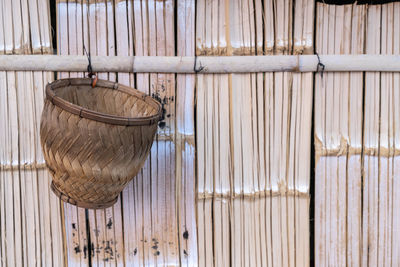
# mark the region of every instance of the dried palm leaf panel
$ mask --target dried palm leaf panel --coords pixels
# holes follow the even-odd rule
[[[365,103],[364,154],[363,161],[364,165],[363,200],[363,249],[362,260],[363,264],[385,266],[394,266],[399,263],[400,257],[398,251],[399,245],[399,235],[396,224],[399,220],[399,214],[395,207],[398,202],[398,168],[397,164],[398,156],[398,117],[399,91],[399,78],[397,73],[373,73],[367,72],[365,80]],[[366,34],[366,53],[373,54],[399,55],[400,32],[398,23],[400,19],[400,7],[399,2],[376,6],[368,6],[368,18]]]
[[[316,73],[315,78],[315,150],[315,261],[317,266],[341,266],[347,264],[351,266],[360,266],[361,246],[361,171],[362,121],[363,81],[362,73]],[[366,19],[366,6],[358,5],[349,5],[337,6],[317,3],[316,48],[319,54],[363,54],[364,34]]]
[[[3,122],[0,134],[2,138],[0,155],[1,189],[1,214],[0,218],[1,262],[1,266],[32,266],[36,264],[51,266],[63,266],[62,236],[59,201],[49,193],[48,188],[50,180],[47,172],[44,168],[44,161],[39,145],[39,131],[40,115],[43,104],[43,97],[44,85],[53,79],[51,73],[35,72],[10,72],[0,73],[3,88],[1,117]],[[38,54],[51,52],[48,1],[2,1],[0,8],[0,22],[2,30],[0,54]]]

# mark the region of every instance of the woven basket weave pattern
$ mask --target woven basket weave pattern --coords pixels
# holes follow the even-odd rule
[[[149,153],[157,127],[157,120],[152,119],[143,120],[141,125],[117,125],[89,119],[72,113],[52,103],[51,99],[46,98],[41,123],[41,143],[47,165],[53,176],[52,190],[65,201],[86,208],[103,208],[113,204],[124,187],[139,171],[143,165]],[[70,85],[62,88],[63,93],[58,94],[57,89],[54,90],[57,95],[61,95],[68,100],[67,94],[80,91],[73,103],[79,103],[81,107],[92,109],[96,106],[97,112],[119,110],[120,114],[110,114],[114,115],[130,115],[137,114],[138,116],[157,115],[158,110],[153,106],[149,105],[137,95],[131,95],[118,90],[109,89],[83,87]],[[115,103],[115,107],[109,107],[110,103]]]

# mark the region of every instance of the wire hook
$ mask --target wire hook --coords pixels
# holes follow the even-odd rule
[[[197,55],[195,55],[194,70],[194,71],[196,74],[204,70],[205,67],[201,65],[201,61],[200,64],[200,65],[198,69],[196,68],[197,64]]]
[[[92,87],[94,88],[96,86],[97,80],[98,79],[96,74],[93,71],[92,65],[91,62],[91,56],[90,52],[88,53],[85,47],[85,45],[83,45],[83,48],[86,55],[88,59],[88,64],[87,69],[88,73],[88,77],[92,79]],[[94,79],[93,77],[94,75]]]
[[[322,63],[321,62],[320,58],[318,54],[319,53],[315,53],[317,57],[318,61],[317,68],[316,67],[316,72],[321,72],[321,78],[323,78],[323,74],[325,70],[325,65]]]

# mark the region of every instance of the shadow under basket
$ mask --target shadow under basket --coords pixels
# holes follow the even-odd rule
[[[54,193],[64,201],[83,208],[104,208],[112,206],[117,200],[118,196],[128,182],[134,178],[142,167],[150,151],[160,118],[162,114],[162,109],[159,102],[139,91],[110,81],[98,80],[95,87],[91,86],[92,80],[88,78],[75,78],[71,79],[61,79],[46,85],[46,97],[41,119],[40,132],[41,144],[47,167],[51,173],[53,178],[51,187]]]

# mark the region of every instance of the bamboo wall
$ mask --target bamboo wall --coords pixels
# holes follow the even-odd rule
[[[150,155],[141,172],[125,189],[114,207],[101,210],[85,210],[59,201],[49,189],[50,177],[44,167],[38,133],[45,84],[55,79],[52,72],[0,72],[0,164],[0,266],[310,266],[398,266],[400,234],[395,227],[398,221],[397,142],[399,73],[292,73],[286,72],[247,74],[166,74],[100,73],[99,77],[134,87],[148,94],[158,94],[165,101],[167,113],[165,124],[160,125]],[[57,53],[61,55],[84,55],[84,47],[93,55],[159,56],[202,55],[222,56],[312,54],[352,54],[400,54],[400,4],[334,6],[307,0],[162,0],[57,0],[55,33],[57,38]],[[48,0],[1,0],[0,52],[6,54],[52,54]],[[66,72],[57,74],[57,78],[84,77],[84,73]],[[315,177],[315,195],[310,196],[310,185]],[[314,214],[310,212],[310,197],[314,198]],[[313,134],[315,155],[311,155]],[[315,166],[315,176],[311,176],[311,166]]]

